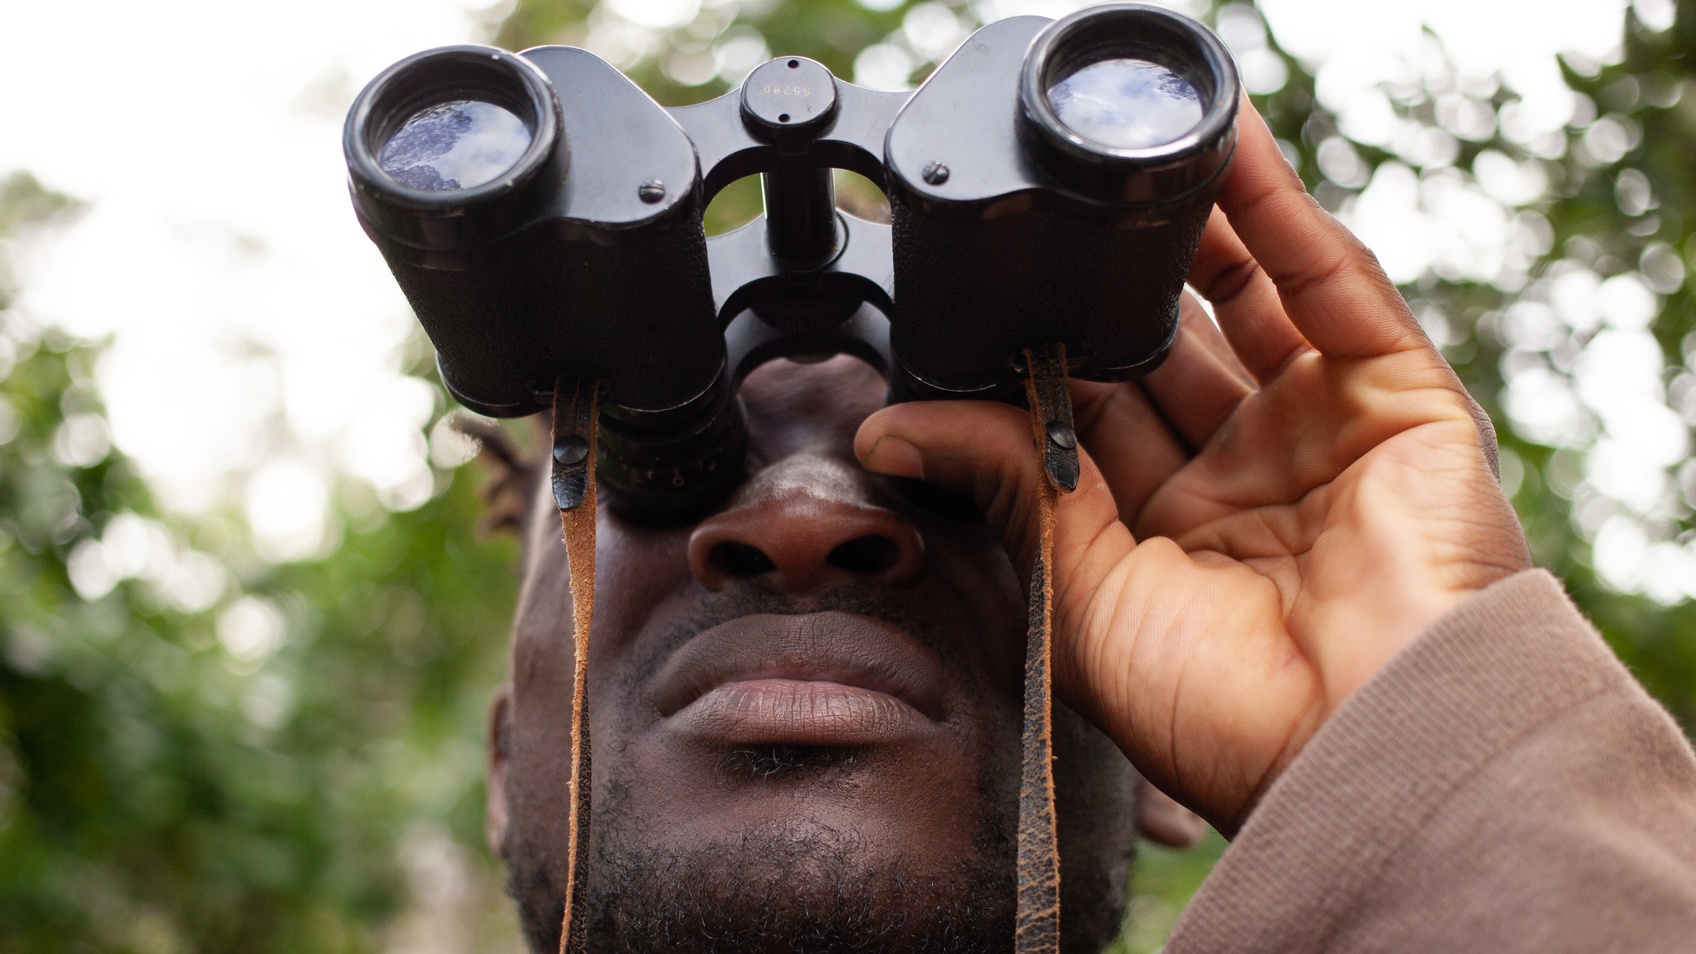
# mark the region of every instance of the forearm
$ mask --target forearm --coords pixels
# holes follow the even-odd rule
[[[1168,952],[1228,950],[1661,950],[1696,936],[1696,758],[1674,723],[1637,685],[1546,574],[1532,571],[1498,583],[1441,620],[1344,705],[1271,788],[1180,922]]]

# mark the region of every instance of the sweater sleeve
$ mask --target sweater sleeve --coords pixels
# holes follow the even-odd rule
[[[1183,915],[1166,946],[1167,954],[1210,951],[1696,951],[1696,757],[1675,723],[1638,685],[1546,572],[1528,570],[1475,595],[1428,630],[1340,708],[1270,789]]]

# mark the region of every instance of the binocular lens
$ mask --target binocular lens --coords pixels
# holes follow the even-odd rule
[[[1204,115],[1201,96],[1191,82],[1165,66],[1143,59],[1124,57],[1099,60],[1065,76],[1048,89],[1047,98],[1060,122],[1079,136],[1108,147],[1137,149],[1154,147],[1176,141],[1198,125]]]
[[[504,107],[477,100],[455,100],[424,108],[408,118],[380,150],[377,160],[381,170],[401,185],[429,192],[443,192],[473,188],[494,180],[513,168],[531,144],[532,132],[518,116]]]

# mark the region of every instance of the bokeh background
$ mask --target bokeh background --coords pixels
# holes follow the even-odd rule
[[[977,25],[1015,13],[1064,14],[1068,0],[557,0],[301,0],[282,6],[195,0],[19,2],[0,7],[0,73],[9,118],[0,141],[0,948],[8,952],[517,952],[517,935],[482,833],[482,714],[499,677],[515,586],[513,541],[484,532],[472,446],[452,432],[426,343],[346,205],[339,123],[357,87],[389,62],[425,47],[463,41],[584,45],[631,73],[664,104],[695,102],[726,90],[771,54],[811,55],[858,84],[896,90],[916,83]],[[1370,244],[1500,428],[1504,482],[1529,530],[1537,562],[1557,572],[1635,672],[1688,727],[1696,723],[1696,457],[1696,309],[1688,276],[1696,262],[1696,0],[1422,0],[1385,5],[1331,0],[1173,1],[1213,25],[1235,52],[1246,84],[1314,193]],[[1224,845],[1216,835],[1192,853],[1145,852],[1121,950],[1154,951]],[[710,220],[720,230],[758,211],[749,183],[715,201]]]

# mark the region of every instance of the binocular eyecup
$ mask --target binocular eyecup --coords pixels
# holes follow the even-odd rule
[[[1027,145],[1047,172],[1072,191],[1106,202],[1149,204],[1168,202],[1210,182],[1232,155],[1238,86],[1229,53],[1217,37],[1180,16],[1129,4],[1087,10],[1061,20],[1037,36],[1026,56],[1018,85]]]
[[[384,71],[359,95],[348,118],[344,144],[354,199],[362,217],[372,219],[387,240],[427,249],[452,250],[498,239],[523,222],[525,193],[558,151],[556,174],[566,174],[570,150],[561,148],[564,137],[558,101],[549,82],[530,61],[508,52],[464,45],[417,53]]]

